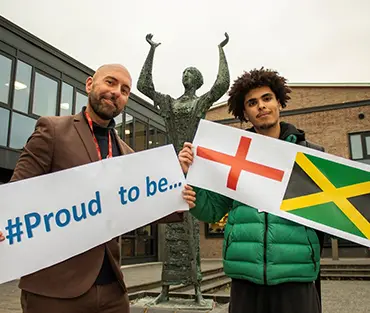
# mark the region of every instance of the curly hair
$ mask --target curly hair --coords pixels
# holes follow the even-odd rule
[[[270,87],[283,108],[285,108],[290,97],[288,94],[291,90],[286,84],[287,80],[283,77],[278,75],[279,73],[270,69],[264,69],[264,66],[260,70],[254,69],[249,72],[244,72],[244,74],[236,79],[228,94],[229,94],[228,105],[229,107],[228,111],[233,114],[235,118],[238,118],[241,122],[246,121],[244,114],[244,103],[245,95],[253,89],[266,86]]]

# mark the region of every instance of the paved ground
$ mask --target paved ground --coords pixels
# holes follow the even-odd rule
[[[370,312],[370,281],[322,281],[323,312],[324,313],[363,313]]]
[[[323,313],[361,313],[370,312],[370,281],[322,281]],[[141,267],[135,266],[122,269],[128,286],[132,286],[160,280],[161,264],[152,264],[154,265]],[[19,291],[16,280],[11,282],[0,285],[0,313],[21,313],[19,302]],[[219,265],[217,262],[202,262],[202,270],[209,269]],[[228,312],[225,307],[225,312]]]
[[[153,282],[160,281],[161,279],[161,271],[162,267],[161,263],[155,263],[151,264],[146,264],[145,266],[139,265],[127,266],[121,267],[124,274],[125,281],[128,287],[136,286]],[[3,284],[0,284],[0,313],[21,313],[19,301],[20,292],[17,286],[18,282],[17,280]],[[214,268],[218,268],[222,266],[222,262],[219,260],[210,260],[202,263],[201,267],[203,271],[209,270]]]
[[[322,281],[323,313],[363,313],[370,312],[370,281]],[[12,282],[0,285],[0,313],[21,313],[19,302],[19,291],[16,286],[16,282]]]
[[[322,281],[322,291],[323,313],[366,313],[370,312],[370,281],[326,281]],[[216,293],[218,295],[224,295],[228,293],[230,289],[226,288]]]

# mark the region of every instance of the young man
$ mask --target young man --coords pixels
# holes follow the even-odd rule
[[[242,203],[203,189],[186,186],[184,190],[184,199],[189,203],[190,211],[199,220],[211,223],[217,222],[228,212],[228,217],[223,248],[224,270],[227,275],[232,278],[229,313],[321,313],[320,299],[315,284],[319,274],[321,249],[320,248],[319,232],[298,224],[258,210]],[[285,78],[279,76],[276,71],[262,69],[245,73],[235,81],[229,93],[229,112],[242,121],[249,121],[253,126],[246,130],[271,137],[323,150],[322,148],[305,142],[305,133],[292,125],[279,120],[280,110],[286,106],[291,90],[287,87]],[[185,142],[183,150],[178,154],[183,171],[187,172],[193,160],[192,144]]]

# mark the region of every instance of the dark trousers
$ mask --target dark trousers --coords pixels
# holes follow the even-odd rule
[[[271,286],[258,285],[244,280],[232,279],[231,288],[229,309],[229,313],[321,313],[321,306],[318,294],[314,283],[287,283]]]
[[[130,312],[128,295],[123,293],[123,291],[118,282],[105,285],[95,285],[86,293],[78,298],[66,299],[50,298],[38,295],[22,290],[21,297],[21,301],[23,313],[94,313],[128,313]]]

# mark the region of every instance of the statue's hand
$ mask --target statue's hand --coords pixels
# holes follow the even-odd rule
[[[147,34],[146,39],[147,42],[154,48],[158,47],[161,43],[157,43],[153,41],[152,42],[153,34]]]
[[[229,37],[227,33],[225,31],[225,35],[226,39],[225,40],[221,42],[219,46],[222,47],[223,47],[228,43],[229,39]]]

